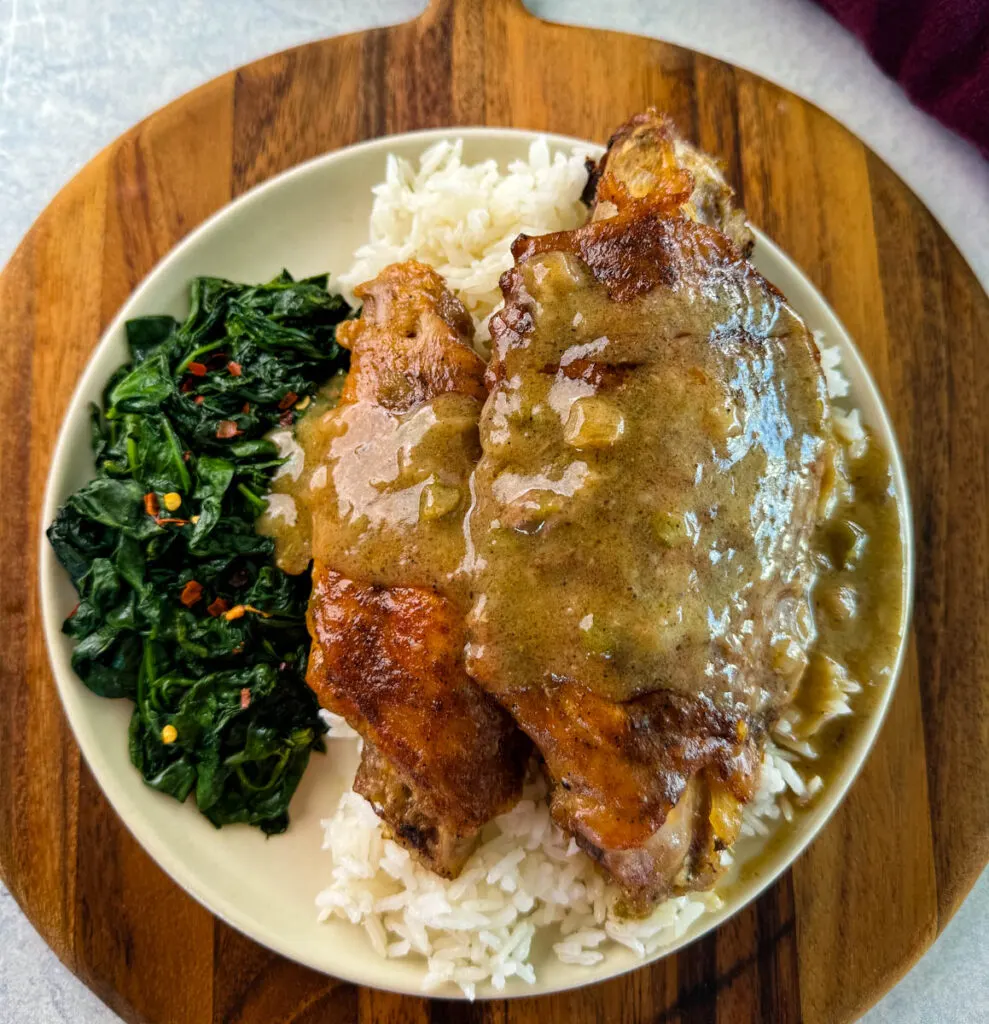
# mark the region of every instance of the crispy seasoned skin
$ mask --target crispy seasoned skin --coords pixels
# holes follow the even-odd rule
[[[461,393],[482,401],[487,397],[483,382],[483,362],[469,345],[473,335],[473,322],[463,305],[445,286],[438,274],[426,265],[412,260],[385,268],[376,278],[357,287],[354,292],[363,304],[360,318],[340,325],[336,336],[339,343],[352,352],[350,371],[341,396],[341,403],[366,401],[396,412],[405,412],[444,392]]]
[[[323,706],[344,717],[366,740],[354,788],[372,804],[399,840],[441,875],[454,876],[472,850],[477,831],[496,813],[509,808],[518,797],[520,759],[525,757],[522,738],[501,708],[467,677],[463,669],[464,618],[451,602],[423,588],[367,586],[344,578],[324,566],[316,565],[308,619],[313,641],[307,679]]]
[[[718,856],[737,836],[742,804],[751,798],[756,788],[760,737],[746,732],[748,716],[738,709],[722,710],[712,704],[661,690],[627,702],[612,701],[577,681],[553,680],[542,685],[523,687],[503,699],[542,753],[551,785],[553,818],[622,886],[630,913],[642,913],[668,894],[709,887],[720,872]]]
[[[354,354],[339,405],[300,432],[310,470],[307,492],[318,493],[312,527],[313,587],[308,616],[313,643],[307,678],[323,706],[343,716],[366,740],[354,788],[369,800],[397,839],[433,870],[450,877],[457,874],[489,817],[509,808],[518,797],[530,746],[505,712],[466,675],[463,659],[466,590],[458,575],[464,552],[462,517],[467,500],[469,475],[478,454],[477,419],[484,394],[484,363],[469,346],[474,331],[468,314],[431,268],[412,262],[393,265],[356,291],[365,304],[360,319],[342,327],[337,336]]]
[[[737,838],[743,804],[755,793],[766,729],[791,698],[813,631],[809,600],[813,572],[808,550],[824,476],[834,451],[820,354],[801,319],[743,257],[744,223],[726,197],[721,205],[698,196],[695,156],[685,158],[668,123],[649,113],[617,132],[597,183],[596,220],[571,232],[516,240],[515,267],[501,278],[506,308],[492,320],[491,393],[480,420],[482,449],[469,525],[473,544],[475,601],[469,621],[468,669],[514,716],[545,758],[553,816],[621,884],[629,912],[642,913],[666,894],[710,886],[721,868],[720,852]]]
[[[727,182],[718,161],[699,150],[681,136],[669,118],[652,108],[633,117],[616,131],[611,138],[606,152],[592,173],[595,221],[612,216],[622,201],[656,197],[660,192],[685,191],[681,212],[690,219],[716,228],[732,240],[745,257],[749,255],[754,243],[754,236],[746,224],[744,212],[734,205],[734,192]]]

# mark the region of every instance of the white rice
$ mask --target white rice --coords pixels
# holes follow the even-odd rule
[[[527,161],[514,161],[502,172],[494,159],[466,166],[462,161],[463,140],[437,142],[421,156],[418,168],[405,159],[387,156],[385,180],[372,189],[375,196],[370,219],[370,242],[356,250],[354,266],[334,283],[351,297],[355,286],[374,277],[388,264],[414,258],[436,269],[474,317],[481,342],[488,337],[487,319],[503,301],[498,284],[501,274],[512,267],[511,244],[520,233],[541,234],[574,228],[587,219],[586,209],[579,199],[587,179],[584,158],[591,150],[576,148],[568,154],[551,152],[544,139],[531,143]]]
[[[531,984],[537,979],[530,955],[535,944],[547,945],[562,963],[590,966],[601,962],[610,950],[622,945],[644,959],[678,942],[697,918],[724,905],[717,892],[699,892],[666,900],[645,919],[628,920],[615,914],[618,887],[606,881],[574,841],[553,824],[546,801],[546,783],[538,774],[527,784],[521,802],[486,828],[483,843],[473,854],[456,880],[445,880],[417,863],[405,849],[386,837],[382,823],[367,801],[352,791],[343,794],[334,815],[323,821],[323,846],[332,860],[331,884],[316,897],[320,920],[338,916],[364,928],[376,953],[384,957],[421,956],[426,962],[425,991],[452,984],[473,1000],[478,982],[486,981],[500,992],[512,976]],[[794,807],[811,802],[823,785],[818,775],[805,779],[790,761],[791,756],[770,742],[764,756],[760,791],[743,813],[742,837],[768,837],[781,820],[791,820]],[[722,862],[730,867],[733,858],[725,851]]]
[[[376,952],[383,956],[421,955],[426,961],[425,990],[452,983],[473,999],[477,982],[488,981],[500,991],[511,976],[533,984],[536,976],[529,956],[536,936],[549,934],[554,954],[563,962],[590,966],[603,960],[606,948],[622,945],[645,957],[677,941],[700,915],[723,904],[716,893],[698,893],[665,901],[648,919],[631,921],[615,915],[616,886],[608,884],[573,840],[552,824],[545,799],[546,785],[537,773],[514,808],[487,827],[486,841],[475,851],[456,880],[444,880],[417,863],[404,848],[385,837],[381,821],[364,799],[352,792],[344,793],[334,816],[324,821],[324,848],[330,852],[333,864],[331,884],[316,897],[321,920],[336,915],[364,927]]]
[[[360,739],[359,735],[346,721],[343,717],[325,709],[319,709],[319,715],[329,730],[329,738],[336,739]]]
[[[823,344],[825,336],[823,331],[813,331],[814,339],[820,349],[822,366],[825,375],[826,383],[830,397],[834,400],[846,397],[849,393],[849,384],[840,367],[842,359],[840,347],[834,346],[827,346]]]
[[[861,457],[865,452],[868,442],[868,436],[861,419],[861,411],[856,408],[849,410],[833,405],[833,418],[836,432],[846,447],[849,457],[854,460]],[[822,365],[829,394],[833,402],[847,397],[850,392],[850,384],[841,369],[841,349],[837,346],[828,346],[824,344],[824,332],[814,330],[813,335],[820,350]]]
[[[419,865],[406,850],[388,838],[371,806],[353,791],[343,794],[334,814],[323,821],[323,848],[330,854],[330,884],[315,898],[321,921],[335,916],[362,926],[375,953],[386,958],[418,956],[425,960],[424,990],[458,988],[471,1000],[480,982],[502,991],[511,977],[532,985],[536,979],[532,949],[549,947],[562,963],[593,967],[619,946],[647,958],[679,941],[699,917],[723,905],[718,892],[694,893],[665,901],[642,921],[616,916],[617,887],[606,881],[576,843],[553,824],[546,801],[546,784],[537,773],[515,808],[488,825],[481,843],[456,880],[445,880]],[[583,151],[551,156],[545,140],[532,144],[527,162],[517,161],[502,173],[493,161],[464,166],[461,141],[437,143],[423,154],[418,167],[389,155],[385,181],[375,187],[369,243],[357,251],[353,268],[336,283],[348,291],[389,264],[414,257],[435,267],[473,315],[484,339],[488,317],[502,303],[497,279],[513,264],[509,246],[520,232],[535,234],[572,228],[587,218],[578,199],[586,181]],[[811,803],[823,788],[823,779],[812,771],[816,752],[809,741],[797,737],[799,722],[792,708],[765,749],[758,795],[744,809],[741,837],[759,846],[798,807]],[[849,395],[839,348],[824,346],[822,332],[815,332],[829,391],[836,400]],[[835,409],[835,425],[854,459],[868,442],[858,411]],[[852,713],[847,699],[861,687],[847,677],[839,679],[825,717]],[[354,742],[356,735],[342,718],[323,711],[332,738]],[[810,761],[807,776],[793,762]],[[734,857],[725,851],[721,862],[732,866]]]

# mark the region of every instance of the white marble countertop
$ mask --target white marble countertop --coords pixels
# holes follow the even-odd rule
[[[0,263],[5,262],[28,227],[58,188],[107,142],[165,102],[224,71],[268,53],[323,36],[406,20],[425,6],[421,0],[208,0],[0,0]],[[746,67],[817,103],[865,140],[923,199],[965,255],[985,288],[989,284],[989,167],[974,149],[910,106],[898,89],[877,71],[856,41],[806,0],[557,0],[525,0],[532,11],[546,18],[658,36]],[[933,949],[864,1019],[870,1024],[966,1024],[989,1020],[989,949],[983,922],[989,913],[989,875],[985,875]],[[0,885],[0,1024],[109,1024],[119,1019],[59,964]]]

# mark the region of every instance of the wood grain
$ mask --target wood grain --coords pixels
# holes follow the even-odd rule
[[[165,1024],[329,1022],[534,1024],[667,1021],[679,1024],[850,1020],[890,987],[942,929],[989,858],[989,791],[980,781],[989,746],[989,404],[989,302],[953,245],[908,188],[855,138],[815,107],[739,69],[657,41],[541,23],[512,0],[439,0],[414,22],[298,47],[214,80],[136,126],[90,163],[50,204],[0,277],[0,337],[9,371],[0,377],[0,403],[10,413],[0,463],[9,513],[0,519],[0,549],[10,584],[0,592],[1,683],[5,712],[0,718],[0,871],[23,909],[60,957],[124,1018]],[[141,278],[181,237],[231,198],[298,162],[364,138],[429,126],[485,123],[555,131],[602,140],[623,117],[651,103],[666,109],[701,146],[721,155],[751,217],[794,257],[830,301],[861,347],[893,414],[908,466],[917,526],[918,590],[910,657],[884,730],[860,778],[820,838],[784,878],[731,922],[672,958],[593,988],[537,999],[467,1005],[361,990],[285,961],[215,920],[165,877],[129,836],[85,770],[61,712],[45,656],[38,605],[36,556],[41,496],[54,440],[71,390],[102,330]]]

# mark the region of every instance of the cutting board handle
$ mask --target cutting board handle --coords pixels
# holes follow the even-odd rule
[[[455,13],[459,9],[464,15],[470,11],[483,11],[486,16],[496,15],[503,17],[518,16],[533,17],[524,5],[523,0],[429,0],[426,8],[419,18],[420,23],[427,24],[443,19]]]

